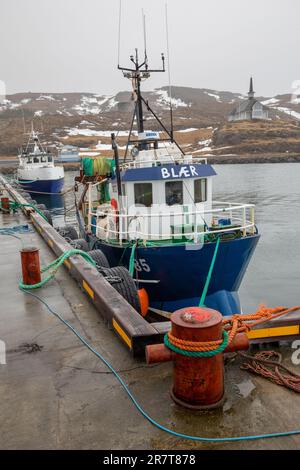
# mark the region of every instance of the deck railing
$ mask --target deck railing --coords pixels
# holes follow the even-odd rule
[[[255,221],[255,206],[251,204],[244,204],[214,201],[212,208],[208,210],[189,210],[187,206],[172,206],[167,213],[165,206],[156,212],[151,208],[133,206],[117,212],[110,207],[88,211],[88,231],[94,231],[99,238],[123,240],[129,239],[151,240],[178,239],[183,238],[197,243],[204,235],[216,234],[237,233],[242,237],[254,234],[256,230]]]
[[[135,168],[139,168],[147,166],[151,166],[155,167],[158,166],[162,166],[166,164],[191,164],[195,163],[200,164],[207,164],[207,159],[202,157],[194,157],[191,155],[158,155],[156,159],[153,158],[153,156],[140,160],[141,159],[127,161],[120,164],[120,168],[123,170]]]

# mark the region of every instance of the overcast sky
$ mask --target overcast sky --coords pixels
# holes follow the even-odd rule
[[[172,84],[176,85],[209,88],[219,90],[246,92],[250,74],[254,76],[254,87],[258,95],[269,96],[280,93],[290,93],[292,81],[300,79],[299,56],[300,30],[299,26],[300,10],[300,0],[168,0],[169,34]],[[0,0],[1,17],[0,30],[0,80],[6,81],[7,93],[22,91],[64,92],[79,91],[108,94],[131,87],[117,69],[119,0]],[[128,57],[136,46],[143,48],[142,17],[141,11],[144,7],[147,21],[148,54],[151,66],[160,66],[160,52],[166,52],[165,0],[122,0],[121,41],[120,59],[122,64],[128,64]],[[157,74],[148,81],[147,88],[152,89],[167,83],[167,74]]]

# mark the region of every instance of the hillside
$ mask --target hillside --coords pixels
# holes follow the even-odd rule
[[[227,116],[231,109],[244,100],[245,96],[235,93],[205,89],[199,89],[184,87],[173,87],[172,96],[174,123],[177,139],[186,151],[219,156],[229,155],[264,154],[300,154],[300,100],[296,98],[292,104],[290,95],[280,95],[273,97],[263,97],[257,98],[269,107],[270,121],[254,122],[227,123]],[[87,93],[20,93],[8,96],[0,105],[0,156],[16,155],[17,150],[24,140],[24,121],[27,132],[33,119],[36,130],[43,131],[43,140],[50,145],[73,144],[82,147],[88,147],[100,142],[99,150],[109,148],[111,131],[119,132],[120,145],[125,145],[126,133],[129,129],[133,107],[130,92],[125,91],[109,96]],[[158,116],[169,126],[169,102],[168,89],[165,87],[144,93],[145,98]],[[146,129],[159,130],[159,126],[149,113],[145,113]]]

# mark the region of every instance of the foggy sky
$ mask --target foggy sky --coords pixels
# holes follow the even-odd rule
[[[300,1],[294,0],[168,0],[169,33],[172,85],[199,87],[240,92],[247,92],[250,74],[254,76],[254,88],[258,95],[270,96],[280,93],[290,93],[292,82],[300,78],[298,46],[300,37],[299,19],[300,15]],[[118,24],[119,0],[0,0],[0,79],[6,82],[7,94],[21,91],[44,92],[65,92],[76,91],[108,94],[131,88],[117,68]],[[120,64],[129,65],[128,58],[136,46],[143,50],[142,7],[145,11],[147,24],[148,56],[152,67],[160,66],[160,52],[166,52],[165,0],[122,0]],[[167,73],[154,75],[147,83],[147,88],[151,89],[167,84],[168,78]]]

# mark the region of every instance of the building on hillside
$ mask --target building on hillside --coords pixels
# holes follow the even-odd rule
[[[248,95],[248,99],[242,102],[229,114],[228,119],[230,121],[250,120],[259,119],[268,120],[268,108],[254,98],[253,81],[252,76],[250,80],[250,85]]]

